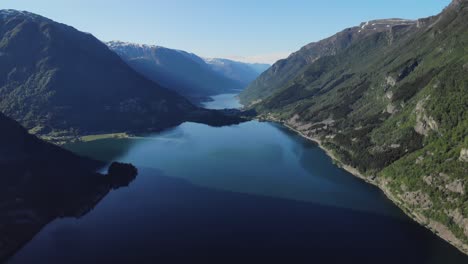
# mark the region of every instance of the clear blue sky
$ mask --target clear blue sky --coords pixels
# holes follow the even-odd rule
[[[190,51],[205,57],[244,57],[251,60],[272,60],[277,57],[282,57],[308,43],[322,39],[344,29],[368,20],[382,18],[406,18],[413,19],[438,14],[451,0],[0,0],[0,9],[9,8],[33,12],[63,23],[71,25],[80,30],[92,33],[101,40],[119,40],[140,43],[153,44]]]

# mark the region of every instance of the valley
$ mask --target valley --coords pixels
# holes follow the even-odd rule
[[[220,13],[213,12],[187,26],[179,21],[148,27],[145,23],[165,16],[144,13],[146,34],[136,27],[108,28],[98,36],[32,12],[0,8],[0,263],[152,263],[156,261],[224,263],[227,257],[237,263],[450,263],[468,263],[468,0],[452,0],[443,10],[432,16],[408,19],[371,19],[304,46],[308,30],[320,32],[320,28],[291,27],[298,9],[282,24],[255,16],[257,24],[227,20],[210,21]],[[272,48],[290,42],[285,33],[302,35],[301,48],[286,57]],[[152,44],[156,35],[163,44],[179,43],[173,47],[192,45],[194,52]],[[192,7],[184,16],[202,15],[206,10]],[[262,37],[274,33],[276,41],[262,46]],[[237,27],[243,27],[249,37],[240,42]],[[232,55],[233,50],[251,49],[242,56]],[[135,42],[113,40],[122,31],[122,39],[135,38]],[[171,8],[169,3],[159,3],[157,8]],[[272,10],[284,4],[270,3]],[[220,30],[221,25],[228,26],[231,31]],[[342,13],[351,7],[340,6]],[[184,28],[176,34],[172,28]]]
[[[202,124],[185,123],[173,129],[136,138],[112,138],[67,144],[65,148],[81,155],[104,161],[115,160],[133,164],[139,168],[139,175],[129,187],[110,193],[88,214],[78,219],[64,219],[56,221],[45,228],[12,259],[11,264],[47,258],[50,263],[61,263],[75,260],[86,262],[96,259],[105,262],[124,260],[144,260],[151,256],[154,260],[193,261],[215,261],[232,254],[235,261],[267,260],[275,262],[288,259],[293,261],[310,260],[341,262],[351,258],[356,261],[377,261],[381,263],[393,263],[404,257],[407,261],[422,261],[426,263],[461,263],[466,260],[466,256],[406,216],[377,189],[337,167],[317,145],[304,139],[278,124],[267,122],[250,121],[237,125],[221,127],[210,127]],[[108,254],[113,248],[126,248],[117,254]],[[338,248],[341,254],[330,257],[330,253]],[[203,237],[203,243],[198,244],[199,237]],[[221,97],[219,104],[227,101]],[[181,250],[184,254],[174,255]],[[93,237],[93,243],[86,237]],[[84,254],[77,255],[77,249]]]
[[[468,146],[467,88],[468,82],[465,66],[468,60],[466,50],[468,38],[466,27],[468,16],[467,1],[454,1],[441,13],[432,17],[410,21],[397,19],[369,21],[343,31],[329,38],[306,46],[286,59],[278,62],[262,75],[240,94],[241,101],[257,112],[261,119],[284,123],[305,136],[316,140],[346,168],[382,189],[412,217],[464,251],[468,251],[467,185],[468,165],[461,157]]]

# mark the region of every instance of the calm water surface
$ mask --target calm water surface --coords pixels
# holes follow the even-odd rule
[[[203,103],[204,108],[215,109],[221,109],[230,108],[230,109],[243,107],[242,106],[237,99],[238,94],[220,94],[222,95],[217,95],[212,97],[213,101]]]
[[[275,124],[252,121],[234,126],[215,128],[199,124],[185,123],[174,129],[140,138],[99,140],[91,142],[72,144],[67,147],[79,154],[103,160],[115,160],[134,163],[140,170],[138,177],[129,187],[112,192],[100,202],[94,210],[79,219],[57,219],[45,228],[12,259],[10,263],[64,263],[117,262],[152,263],[156,261],[192,263],[197,260],[213,263],[235,262],[240,263],[364,263],[468,263],[463,254],[405,216],[374,187],[364,183],[338,167],[314,144]],[[239,107],[233,95],[220,95],[207,105],[212,108]]]

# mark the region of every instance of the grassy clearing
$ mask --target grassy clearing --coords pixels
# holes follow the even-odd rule
[[[89,135],[80,137],[80,141],[84,142],[88,142],[97,140],[113,138],[129,138],[130,136],[126,133],[112,133],[108,134],[103,134]]]

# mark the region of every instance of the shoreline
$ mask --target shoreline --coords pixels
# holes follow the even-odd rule
[[[429,219],[419,213],[413,212],[408,208],[398,199],[394,196],[386,186],[376,181],[365,176],[355,168],[344,163],[330,150],[323,146],[322,142],[320,139],[308,136],[285,122],[269,118],[255,118],[251,120],[273,122],[281,125],[305,139],[313,142],[331,158],[335,162],[337,166],[343,169],[352,175],[378,188],[385,196],[388,199],[402,211],[406,215],[414,221],[429,230],[438,237],[442,239],[458,249],[462,254],[468,255],[468,246],[455,237],[447,227],[439,223]],[[78,139],[83,142],[90,142],[95,140],[112,138],[127,139],[135,139],[144,138],[123,132],[124,133],[107,133],[82,136]],[[86,141],[82,139],[88,137]],[[449,235],[444,235],[444,233],[449,233]]]
[[[304,134],[287,123],[281,121],[270,119],[265,119],[265,121],[271,121],[282,125],[300,136],[317,144],[319,148],[323,150],[332,160],[338,163],[337,166],[343,169],[352,175],[380,189],[386,197],[388,199],[394,204],[401,209],[403,213],[423,227],[431,231],[435,235],[456,248],[465,255],[468,255],[468,246],[462,242],[457,238],[453,239],[454,235],[448,230],[448,228],[441,224],[432,220],[428,219],[424,216],[418,213],[413,212],[391,193],[389,189],[375,181],[366,177],[355,168],[345,164],[338,159],[333,153],[333,152],[323,146],[322,141],[316,138],[311,137]],[[441,234],[448,231],[450,232],[450,236]]]

